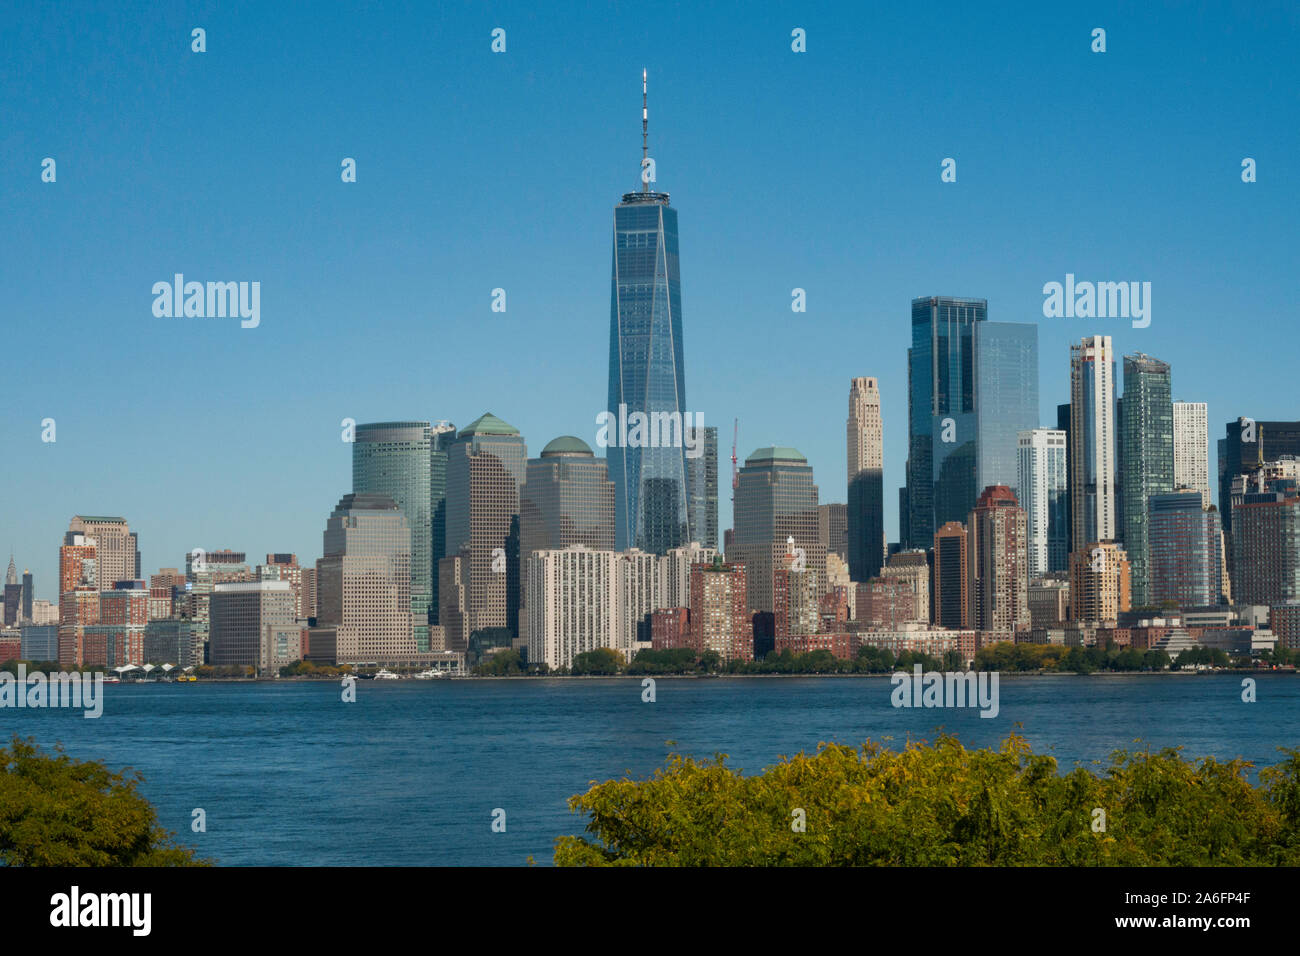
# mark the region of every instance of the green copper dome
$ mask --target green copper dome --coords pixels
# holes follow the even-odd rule
[[[775,461],[794,461],[799,463],[806,464],[807,460],[798,450],[787,446],[768,446],[757,450],[745,459],[746,466],[753,464],[757,465]]]
[[[566,454],[575,454],[593,457],[592,449],[582,440],[574,436],[567,435],[558,437],[547,444],[541,452],[542,457]]]
[[[508,435],[515,436],[519,435],[518,429],[504,422],[489,412],[477,419],[465,428],[461,430],[460,435]]]

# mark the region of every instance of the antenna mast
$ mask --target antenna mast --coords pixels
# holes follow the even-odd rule
[[[649,185],[645,178],[644,171],[646,167],[646,160],[648,157],[648,109],[647,86],[647,70],[643,67],[643,143],[642,184],[642,192],[649,192]]]

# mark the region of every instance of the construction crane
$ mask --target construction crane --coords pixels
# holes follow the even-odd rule
[[[738,416],[734,422],[732,451],[731,455],[732,473],[732,504],[734,509],[735,495],[738,486],[738,466],[737,451],[738,429]]]

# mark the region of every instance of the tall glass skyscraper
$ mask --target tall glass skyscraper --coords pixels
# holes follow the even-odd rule
[[[950,521],[964,521],[975,504],[979,490],[976,486],[975,325],[987,320],[987,300],[934,296],[912,300],[912,346],[908,352],[909,388],[909,455],[907,467],[908,547],[931,548],[936,528]]]
[[[1008,486],[1023,505],[1024,498],[1018,487],[1018,434],[1038,427],[1038,377],[1037,326],[1033,324],[983,321],[975,325],[975,403],[977,427],[976,489],[979,494],[991,486]]]
[[[608,410],[612,418],[607,453],[610,476],[616,488],[616,547],[621,550],[635,546],[658,555],[689,542],[689,520],[687,469],[684,447],[643,441],[630,448],[621,443],[626,431],[617,425],[639,412],[654,422],[656,413],[680,420],[686,409],[678,246],[677,212],[669,204],[669,194],[651,190],[645,133],[646,113],[643,100],[643,181],[640,191],[627,193],[615,208],[612,265]]]
[[[1123,395],[1119,403],[1119,495],[1120,533],[1130,564],[1133,607],[1151,605],[1150,578],[1149,504],[1151,496],[1168,494],[1174,491],[1173,409],[1170,365],[1143,353],[1123,357]]]
[[[384,495],[393,500],[405,517],[410,530],[410,610],[413,617],[416,649],[421,652],[429,651],[429,626],[434,579],[433,574],[431,464],[432,437],[429,423],[408,421],[364,424],[357,426],[353,446],[353,495]]]

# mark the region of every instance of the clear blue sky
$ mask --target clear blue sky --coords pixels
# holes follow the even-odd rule
[[[761,445],[794,444],[813,464],[824,501],[844,501],[847,392],[852,375],[879,376],[884,406],[887,534],[894,538],[906,450],[906,365],[911,297],[936,293],[988,298],[992,320],[1040,322],[1042,423],[1068,398],[1068,344],[1086,334],[1112,334],[1121,352],[1142,350],[1173,363],[1175,398],[1209,402],[1211,450],[1230,417],[1297,418],[1297,225],[1300,220],[1300,7],[1293,3],[1187,4],[815,4],[465,4],[416,3],[7,6],[0,16],[6,64],[0,80],[0,365],[3,387],[0,549],[35,572],[37,598],[53,599],[59,539],[73,513],[125,515],[140,535],[146,575],[198,546],[318,557],[327,513],[350,485],[350,447],[340,441],[340,420],[449,419],[461,427],[488,409],[522,429],[532,454],[560,433],[592,439],[607,390],[611,208],[639,175],[641,67],[650,70],[650,152],[680,214],[687,405],[720,426],[724,458],[739,415],[741,459]],[[1151,281],[1154,321],[1142,331],[1121,320],[1043,319],[1041,286],[1070,272],[1082,279]],[[193,279],[261,282],[261,327],[244,330],[235,320],[153,317],[151,286],[178,271]],[[728,464],[721,461],[721,527],[730,526]],[[791,288],[807,289],[808,312],[791,313]],[[942,158],[957,159],[957,183],[940,183]],[[358,160],[358,182],[340,182],[342,158]],[[57,159],[57,183],[40,182],[41,159]],[[194,26],[207,29],[207,53],[189,51]],[[1092,28],[1107,30],[1107,53],[1090,52]],[[489,310],[494,287],[507,289],[507,313]],[[792,28],[807,30],[807,53],[790,51]],[[1242,184],[1240,163],[1257,160],[1258,183]],[[490,32],[507,30],[507,53],[492,54]],[[39,441],[45,417],[57,420],[57,443]]]

